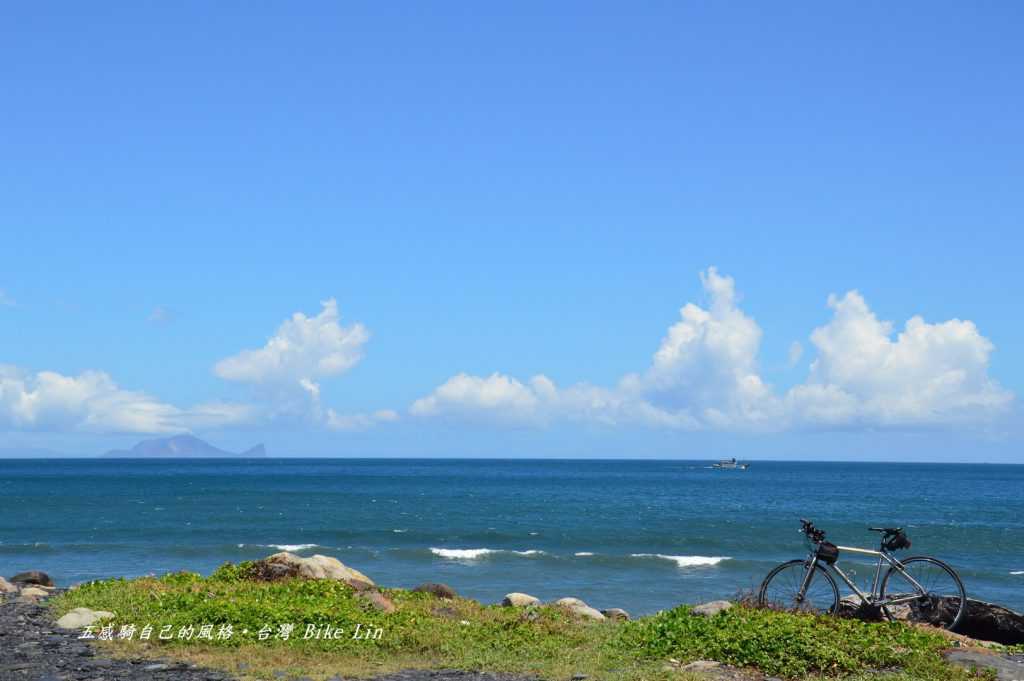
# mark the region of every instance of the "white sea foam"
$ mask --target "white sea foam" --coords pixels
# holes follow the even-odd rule
[[[284,551],[292,552],[305,550],[315,548],[319,545],[315,544],[270,544],[269,546]]]
[[[456,560],[473,560],[478,559],[486,555],[500,553],[510,553],[522,556],[542,555],[546,552],[539,550],[532,550],[512,551],[508,550],[484,548],[468,549],[450,549],[433,547],[429,550],[434,554],[441,557]]]
[[[712,566],[731,558],[716,556],[678,556],[659,554],[652,554],[640,553],[638,554],[631,554],[632,557],[643,558],[656,558],[675,562],[678,567]]]
[[[488,548],[466,549],[449,549],[432,547],[430,550],[435,555],[445,558],[457,560],[474,560],[486,555],[494,552],[494,550]]]
[[[392,532],[395,533],[405,533],[408,531],[405,529],[393,529]]]
[[[587,557],[594,556],[594,552],[577,552],[573,555],[579,557]]]
[[[1024,571],[1011,571],[1010,574],[1013,575],[1024,575]]]

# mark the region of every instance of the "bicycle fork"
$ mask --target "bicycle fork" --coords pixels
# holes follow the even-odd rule
[[[807,568],[801,584],[796,596],[797,603],[802,604],[805,598],[807,589],[809,588],[818,560],[816,555],[813,555],[807,563]]]

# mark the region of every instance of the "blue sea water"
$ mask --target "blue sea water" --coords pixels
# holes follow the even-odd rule
[[[28,569],[43,569],[63,585],[99,578],[187,570],[208,573],[224,562],[259,558],[282,549],[335,556],[387,586],[410,587],[424,581],[446,582],[464,595],[493,603],[512,590],[548,599],[575,595],[598,607],[622,607],[639,614],[752,589],[775,563],[805,554],[798,518],[810,518],[838,544],[870,546],[877,540],[867,525],[904,525],[914,543],[911,552],[938,556],[959,569],[970,595],[1024,611],[1024,466],[755,462],[748,471],[716,471],[703,461],[397,460],[303,459],[217,460],[0,460],[0,575]],[[858,581],[870,582],[871,566],[852,561]]]

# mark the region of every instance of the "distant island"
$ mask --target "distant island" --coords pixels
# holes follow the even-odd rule
[[[128,450],[110,450],[103,455],[104,458],[243,458],[266,457],[266,450],[262,443],[240,453],[229,452],[218,448],[192,435],[179,435],[171,437],[143,440]]]

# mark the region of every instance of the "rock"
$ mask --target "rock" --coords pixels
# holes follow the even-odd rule
[[[10,582],[20,585],[38,585],[51,587],[55,585],[52,580],[46,573],[39,571],[29,571],[16,574],[10,578]]]
[[[358,594],[357,597],[367,602],[377,611],[385,613],[394,613],[397,609],[393,602],[380,592],[375,591],[365,591]]]
[[[518,592],[513,592],[505,595],[502,601],[502,605],[506,607],[523,607],[540,604],[540,600],[532,595]]]
[[[359,579],[352,578],[344,580],[351,588],[357,592],[361,592],[373,589],[375,588],[373,584]]]
[[[631,619],[628,612],[619,608],[611,608],[609,609],[601,610],[601,612],[606,618],[614,620],[625,621]]]
[[[413,592],[422,593],[429,593],[438,598],[447,599],[455,599],[459,595],[452,588],[442,583],[423,583],[413,589]]]
[[[977,600],[968,599],[966,611],[955,631],[973,638],[996,642],[1006,645],[1013,645],[1024,644],[1024,614],[1018,613],[1001,606]],[[946,604],[948,608],[953,608],[955,604]]]
[[[2,577],[0,577],[0,594],[7,593],[16,593],[19,589]]]
[[[1021,681],[1024,677],[1024,663],[994,654],[975,650],[970,651],[964,650],[955,650],[944,653],[945,659],[949,662],[969,670],[974,668],[995,670],[997,681]]]
[[[280,552],[256,562],[254,572],[258,578],[270,581],[287,577],[299,577],[309,579],[329,579],[342,581],[357,580],[375,587],[373,580],[357,570],[347,566],[337,559],[319,554],[306,558],[287,552]]]
[[[22,596],[29,597],[44,598],[49,596],[50,592],[41,588],[31,586],[23,587],[20,592]]]
[[[100,620],[115,617],[114,613],[106,611],[100,611],[92,610],[88,608],[81,607],[73,609],[57,620],[57,626],[63,629],[77,629],[91,625]]]
[[[954,632],[971,638],[995,642],[1007,645],[1024,644],[1024,615],[998,605],[968,598],[966,610]],[[840,602],[839,614],[869,621],[875,621],[885,618],[879,608],[870,606],[861,606],[856,600],[845,598]],[[952,598],[937,598],[935,606],[940,614],[940,620],[950,621],[958,605],[957,600]],[[914,620],[912,607],[904,604],[890,608],[890,612],[898,620]]]
[[[606,620],[605,616],[602,613],[586,604],[586,603],[578,598],[563,598],[555,601],[555,605],[564,609],[579,617],[588,619],[599,620]]]
[[[693,615],[710,617],[727,610],[733,607],[733,603],[725,600],[717,600],[695,606],[690,611]]]
[[[252,578],[261,581],[276,581],[289,578],[295,578],[299,577],[299,569],[297,565],[274,562],[269,562],[264,560],[254,562],[251,574]]]

